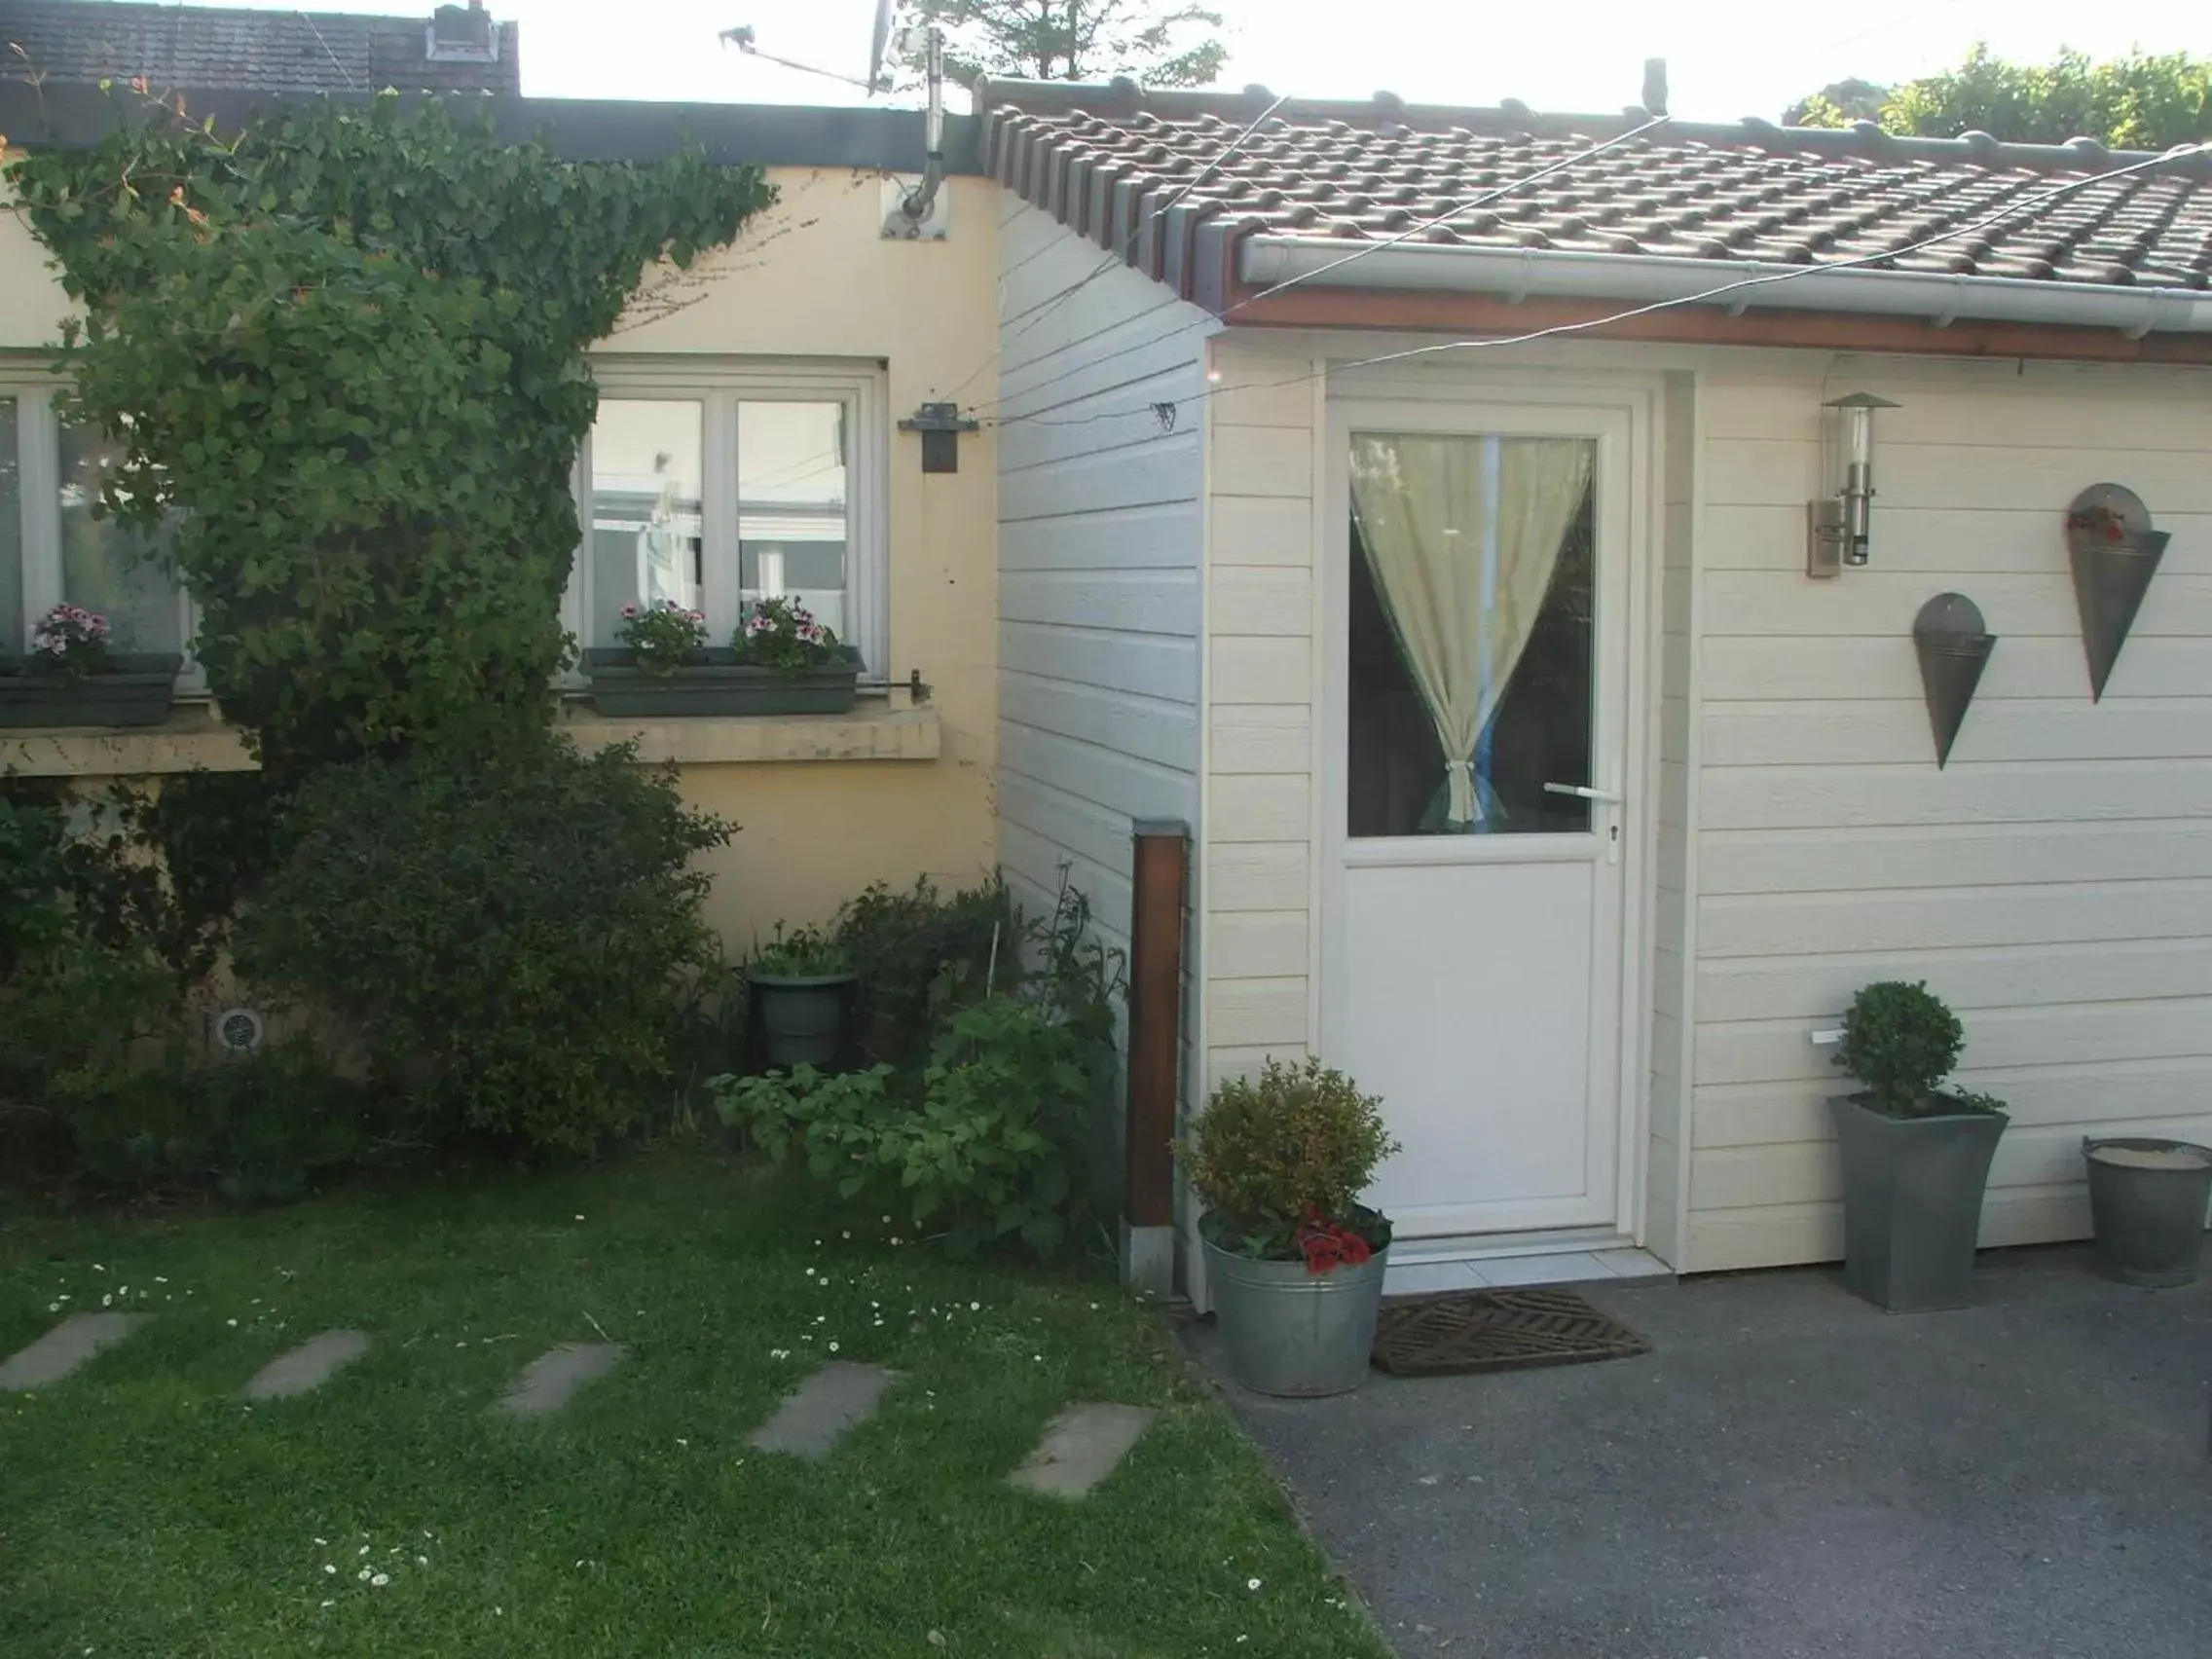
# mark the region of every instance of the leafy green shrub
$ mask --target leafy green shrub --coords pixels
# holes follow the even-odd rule
[[[1005,995],[953,1014],[943,1022],[923,1072],[901,1074],[888,1065],[833,1078],[804,1067],[788,1074],[716,1080],[717,1103],[726,1123],[742,1127],[775,1161],[802,1156],[811,1174],[850,1202],[904,1206],[917,1233],[935,1234],[955,1253],[1016,1237],[1039,1255],[1050,1255],[1064,1242],[1078,1201],[1075,1172],[1094,1082],[1082,1034],[1033,1004]]]
[[[298,1038],[246,1055],[193,1065],[173,1043],[161,1066],[99,1064],[64,1077],[55,1099],[67,1119],[81,1166],[100,1182],[131,1186],[211,1178],[224,1198],[240,1203],[287,1202],[305,1196],[313,1172],[356,1161],[367,1143],[368,1091],[335,1074],[310,1041]]]
[[[754,973],[766,977],[830,977],[849,974],[852,968],[844,947],[834,937],[817,928],[803,927],[788,931],[779,923],[771,940],[757,949],[748,968]]]
[[[369,759],[320,772],[294,796],[282,824],[277,867],[235,932],[237,966],[248,980],[338,1016],[358,1039],[375,1080],[402,1087],[435,1134],[466,1128],[516,1137],[538,1149],[586,1153],[632,1129],[669,1080],[686,997],[683,979],[715,962],[714,942],[697,910],[710,879],[689,866],[693,854],[727,840],[728,828],[682,805],[669,777],[641,770],[626,747],[585,755],[552,732],[520,723],[424,744],[398,760]]]
[[[836,923],[836,938],[859,979],[856,1018],[864,1051],[872,1060],[904,1066],[923,1063],[940,1015],[992,990],[1013,987],[1020,976],[1017,922],[1005,883],[997,878],[942,898],[935,884],[923,876],[909,892],[895,892],[879,881],[843,906]],[[997,983],[985,985],[996,955]]]
[[[1964,1045],[1963,1028],[1952,1011],[1922,982],[1879,981],[1861,988],[1848,1011],[1833,1062],[1864,1085],[1875,1108],[1890,1115],[1908,1118],[1957,1108],[1939,1095],[1940,1086],[1953,1069]]]
[[[1348,1229],[1378,1250],[1389,1241],[1388,1223],[1356,1201],[1382,1161],[1400,1149],[1385,1131],[1379,1098],[1362,1093],[1347,1077],[1310,1057],[1295,1066],[1270,1057],[1258,1080],[1233,1079],[1221,1084],[1195,1119],[1178,1151],[1205,1209],[1200,1228],[1216,1246],[1264,1260],[1296,1260],[1299,1232],[1309,1226]]]

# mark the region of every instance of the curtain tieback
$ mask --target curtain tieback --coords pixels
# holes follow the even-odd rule
[[[1465,758],[1447,759],[1448,799],[1446,817],[1449,824],[1471,824],[1477,820],[1478,812],[1473,760]]]

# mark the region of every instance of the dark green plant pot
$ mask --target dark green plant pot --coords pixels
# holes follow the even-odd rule
[[[782,1071],[801,1064],[824,1068],[834,1063],[839,1051],[848,991],[857,977],[847,974],[822,976],[786,976],[749,972],[748,978],[761,1031],[764,1065]]]
[[[2101,1272],[2119,1282],[2157,1289],[2187,1285],[2196,1277],[2208,1204],[2212,1199],[2212,1149],[2192,1143],[2153,1138],[2084,1138],[2097,1264]]]
[[[27,657],[0,657],[0,728],[116,727],[160,725],[167,717],[184,658],[178,653],[110,653],[105,670],[71,682],[32,672]]]
[[[602,714],[621,718],[717,717],[850,713],[855,704],[862,662],[857,651],[847,650],[842,660],[793,674],[745,662],[733,649],[719,647],[694,652],[683,666],[664,674],[639,668],[630,650],[591,648],[583,652],[583,669],[590,682],[592,701]]]
[[[1846,1236],[1845,1285],[1850,1291],[1891,1311],[1905,1312],[1957,1309],[1970,1305],[1982,1202],[1991,1161],[2009,1119],[2003,1113],[1964,1111],[1910,1119],[1895,1118],[1870,1108],[1860,1094],[1829,1099],[1842,1156]]]

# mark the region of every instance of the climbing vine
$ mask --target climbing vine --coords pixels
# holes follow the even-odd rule
[[[414,738],[500,711],[538,711],[569,646],[558,613],[578,535],[570,469],[597,407],[581,353],[610,331],[653,261],[688,265],[774,199],[761,171],[682,154],[649,165],[563,161],[541,141],[510,144],[440,104],[387,95],[366,106],[321,102],[281,107],[230,135],[151,100],[92,149],[39,151],[14,163],[7,178],[86,315],[69,326],[64,349],[75,409],[118,437],[123,454],[101,480],[101,509],[129,526],[171,530],[176,567],[202,610],[197,650],[227,719],[245,732],[279,792],[325,764],[404,751]]]

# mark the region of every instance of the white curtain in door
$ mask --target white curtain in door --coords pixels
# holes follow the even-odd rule
[[[1374,577],[1415,685],[1426,706],[1447,760],[1446,827],[1455,830],[1481,830],[1487,808],[1475,775],[1481,741],[1533,631],[1568,531],[1590,484],[1595,447],[1588,439],[1405,434],[1355,434],[1350,465],[1352,503]]]

